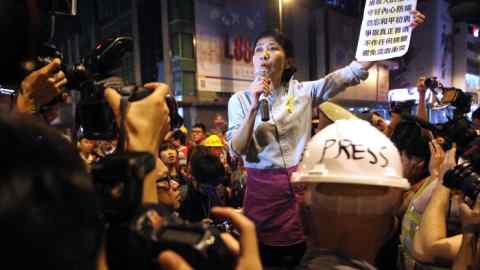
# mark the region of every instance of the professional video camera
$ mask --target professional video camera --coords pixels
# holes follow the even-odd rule
[[[432,77],[425,80],[425,87],[431,90],[433,94],[435,100],[434,107],[445,107],[450,105],[455,107],[454,114],[454,118],[460,118],[470,111],[470,107],[472,102],[472,96],[464,92],[460,89],[453,87],[444,87],[441,83],[437,81],[436,77]]]
[[[66,75],[69,82],[66,88],[72,88],[80,91],[80,100],[76,106],[76,118],[77,126],[82,128],[86,138],[91,139],[97,139],[110,140],[116,137],[117,129],[113,112],[104,97],[104,91],[107,85],[120,90],[126,85],[119,79],[113,82],[109,80],[112,76],[109,72],[120,65],[123,55],[132,49],[132,40],[128,37],[116,37],[100,42],[90,54],[82,59],[82,62],[71,67],[67,71]]]
[[[130,228],[132,235],[132,245],[136,251],[145,254],[149,254],[150,259],[155,259],[160,252],[167,250],[173,250],[187,260],[190,265],[195,269],[234,269],[235,263],[235,259],[220,236],[221,231],[218,230],[216,226],[210,226],[203,223],[190,223],[180,220],[164,207],[157,205],[145,208],[132,222]]]
[[[114,88],[123,96],[127,96],[130,103],[141,99],[149,95],[151,91],[142,87],[131,85],[125,85],[123,81],[118,77],[113,76],[110,71],[118,67],[121,63],[122,58],[124,54],[132,50],[132,41],[131,37],[121,36],[107,39],[97,44],[95,48],[92,52],[82,59],[81,63],[76,64],[70,67],[62,67],[66,74],[68,81],[66,88],[68,90],[74,89],[80,91],[80,100],[76,105],[76,118],[77,128],[82,128],[84,136],[89,139],[104,140],[110,140],[117,137],[118,132],[113,113],[104,97],[104,92],[105,88],[110,87]],[[37,57],[26,63],[25,76],[30,72],[48,64],[56,58],[63,58],[62,53],[52,45],[45,44]],[[170,115],[170,124],[172,129],[180,127],[183,123],[183,119],[178,113],[176,101],[173,96],[167,96],[166,100]],[[47,104],[44,105],[39,108],[39,112],[48,111],[53,106],[62,101],[62,93]]]
[[[83,128],[85,137],[91,139],[100,139],[107,140],[115,138],[117,133],[117,128],[115,124],[113,112],[104,98],[104,91],[106,87],[111,87],[117,90],[122,95],[128,97],[128,101],[133,102],[141,99],[149,95],[151,91],[142,87],[131,85],[124,85],[122,81],[117,77],[112,76],[109,71],[120,65],[123,55],[132,49],[132,39],[129,37],[114,37],[100,42],[90,54],[82,60],[80,64],[75,65],[67,71],[67,77],[70,83],[69,86],[80,91],[80,101],[77,105],[77,123]],[[183,124],[183,120],[177,111],[177,105],[175,99],[171,96],[167,96],[167,104],[170,114],[171,129],[178,128]]]
[[[445,108],[450,105],[454,107],[453,117],[449,119],[446,123],[438,124],[434,125],[424,120],[414,116],[402,115],[403,120],[412,121],[418,123],[421,127],[431,131],[436,136],[442,137],[447,141],[442,145],[445,150],[447,150],[451,148],[452,143],[456,143],[458,148],[457,153],[462,154],[468,144],[478,137],[478,133],[472,126],[470,121],[464,115],[470,111],[471,100],[471,96],[465,93],[460,89],[452,87],[445,87],[438,82],[435,78],[427,78],[425,81],[425,86],[432,91],[436,100],[434,107],[440,107]]]
[[[478,137],[477,131],[472,127],[470,122],[464,118],[454,119],[449,120],[447,123],[439,124],[435,125],[428,122],[415,116],[406,115],[402,115],[402,119],[408,121],[415,122],[423,128],[428,130],[432,132],[435,137],[441,137],[445,139],[445,143],[442,146],[444,150],[448,150],[452,147],[452,143],[456,143],[457,147],[457,153],[462,154],[464,150],[467,145]]]

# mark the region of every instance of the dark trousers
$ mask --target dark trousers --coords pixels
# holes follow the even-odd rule
[[[263,265],[269,267],[273,267],[283,269],[294,269],[300,262],[303,256],[306,249],[306,242],[301,243],[289,246],[270,246],[260,243],[259,247],[261,259]]]

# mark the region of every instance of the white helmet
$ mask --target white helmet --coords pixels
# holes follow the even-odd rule
[[[337,120],[314,136],[308,144],[302,160],[297,171],[292,176],[292,183],[335,183],[368,185],[394,187],[404,189],[410,188],[409,181],[402,176],[401,158],[398,151],[392,142],[382,133],[365,121],[361,120]]]

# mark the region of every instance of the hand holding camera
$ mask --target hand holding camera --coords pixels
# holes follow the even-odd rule
[[[460,218],[462,223],[463,231],[466,233],[480,233],[480,201],[477,197],[472,206],[469,206],[465,201],[462,196],[456,196],[457,202],[460,208]]]
[[[169,89],[167,85],[160,83],[148,83],[143,86],[153,93],[140,100],[129,103],[124,120],[126,136],[126,148],[129,150],[150,152],[156,156],[158,152],[158,148],[161,141],[170,129],[169,120],[169,112],[166,101],[166,97],[169,93]],[[105,97],[113,111],[116,121],[120,126],[120,104],[122,96],[114,88],[107,88],[105,91]]]
[[[430,175],[433,177],[438,177],[440,174],[441,169],[446,157],[446,153],[445,152],[439,143],[439,141],[435,139],[432,139],[429,143],[430,154],[429,169]]]
[[[262,269],[261,262],[259,256],[258,246],[254,223],[238,212],[231,208],[219,207],[212,208],[212,214],[218,217],[229,219],[232,223],[240,232],[239,243],[232,237],[227,234],[221,234],[222,239],[233,255],[237,256],[237,259],[235,269],[246,269],[253,270]],[[182,257],[173,251],[169,250],[161,252],[158,256],[158,261],[162,268],[167,270],[180,269],[192,269],[191,265]]]
[[[48,103],[58,96],[67,82],[64,72],[60,70],[61,64],[61,60],[57,58],[48,64],[39,69],[32,72],[22,81],[20,91],[16,104],[18,112],[36,112],[40,106]]]
[[[465,161],[451,169],[446,172],[443,178],[443,185],[447,187],[452,190],[460,191],[472,202],[476,201],[478,196],[480,193],[480,176],[475,172],[474,167],[469,161]]]

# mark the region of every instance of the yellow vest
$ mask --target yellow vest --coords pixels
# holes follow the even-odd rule
[[[419,210],[415,208],[414,202],[417,198],[421,197],[429,185],[435,183],[429,177],[422,185],[418,191],[414,194],[412,199],[409,204],[405,214],[402,220],[400,239],[399,253],[398,262],[398,268],[401,270],[447,270],[451,268],[440,267],[422,263],[415,260],[411,254],[411,250],[413,250],[413,240],[416,232],[421,223],[422,218],[422,214]]]

